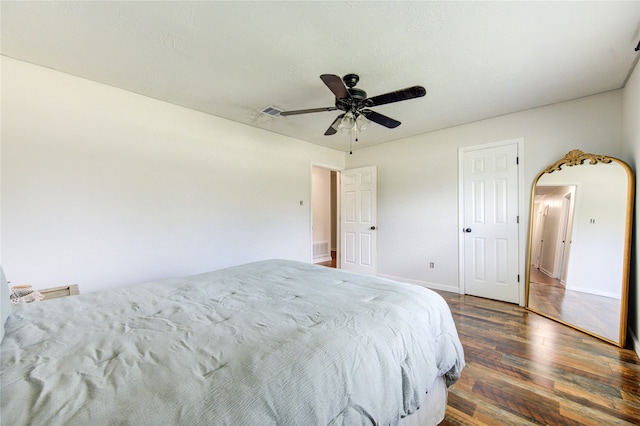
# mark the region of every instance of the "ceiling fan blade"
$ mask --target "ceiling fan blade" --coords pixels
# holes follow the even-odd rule
[[[333,111],[339,109],[336,107],[324,107],[322,108],[317,108],[301,110],[285,111],[280,112],[280,115],[283,116],[295,115],[311,113],[329,111]]]
[[[388,93],[372,97],[367,100],[367,106],[375,106],[401,101],[421,97],[426,94],[426,89],[420,85],[411,87]]]
[[[360,112],[367,118],[367,119],[388,128],[395,128],[399,126],[401,122],[371,110],[365,109]]]
[[[338,129],[337,128],[338,124],[345,114],[340,114],[334,121],[324,134],[325,136],[336,134]]]
[[[351,96],[347,89],[342,80],[339,76],[330,74],[322,74],[320,77],[321,79],[334,94],[337,99],[347,99],[351,97]]]

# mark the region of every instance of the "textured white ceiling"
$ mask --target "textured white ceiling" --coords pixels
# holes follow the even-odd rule
[[[319,78],[319,74],[360,74],[359,87],[372,96],[419,84],[428,90],[425,97],[373,108],[403,123],[392,130],[373,124],[360,136],[359,147],[366,146],[522,110],[621,88],[637,57],[634,49],[640,38],[640,1],[604,2],[278,2],[1,2],[1,54],[285,135],[342,150],[348,150],[349,134],[322,135],[338,113],[332,112],[273,118],[259,112],[270,104],[285,110],[333,106],[333,95]]]

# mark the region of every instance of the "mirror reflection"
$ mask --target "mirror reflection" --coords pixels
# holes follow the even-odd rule
[[[619,160],[609,157],[589,155],[576,150],[571,152],[540,175],[534,185],[532,197],[527,298],[527,308],[620,346],[624,345],[625,340],[632,188],[633,184],[629,167]]]

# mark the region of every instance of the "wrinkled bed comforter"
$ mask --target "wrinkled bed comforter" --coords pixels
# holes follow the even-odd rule
[[[5,338],[0,346],[1,377],[1,423],[8,425],[45,424],[49,425],[162,424],[269,425],[396,424],[401,416],[413,413],[436,377],[444,375],[449,385],[456,381],[464,365],[463,351],[447,304],[439,295],[422,287],[291,261],[270,260],[183,278],[16,306],[6,324]]]

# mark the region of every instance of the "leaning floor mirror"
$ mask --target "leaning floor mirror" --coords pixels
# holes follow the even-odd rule
[[[621,347],[625,346],[634,183],[633,173],[628,165],[621,160],[603,155],[595,155],[573,150],[539,174],[532,186],[527,272],[526,303],[527,309],[577,329]]]

